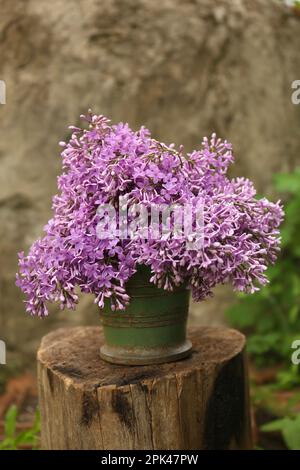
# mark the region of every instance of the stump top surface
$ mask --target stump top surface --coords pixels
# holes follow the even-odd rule
[[[87,387],[100,387],[108,385],[124,386],[158,378],[176,373],[187,373],[192,370],[199,369],[211,363],[224,363],[241,352],[245,345],[245,336],[236,330],[220,327],[201,327],[189,329],[188,336],[193,344],[193,351],[190,357],[181,361],[156,365],[138,366],[127,366],[115,365],[104,362],[100,357],[100,347],[103,343],[104,339],[101,327],[90,326],[86,327],[64,328],[53,331],[43,338],[38,352],[38,360],[55,373],[71,380],[74,385],[83,385]]]

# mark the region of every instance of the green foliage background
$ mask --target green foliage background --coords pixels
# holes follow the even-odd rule
[[[291,346],[293,341],[300,338],[300,167],[292,173],[275,175],[275,188],[283,197],[285,216],[285,220],[281,230],[282,238],[282,250],[277,263],[268,270],[269,284],[257,293],[251,296],[239,295],[237,303],[230,308],[226,314],[230,324],[239,328],[246,332],[248,337],[248,351],[257,364],[261,366],[282,363],[283,369],[279,374],[278,378],[281,386],[289,387],[300,383],[299,366],[292,366],[291,359],[292,351]]]

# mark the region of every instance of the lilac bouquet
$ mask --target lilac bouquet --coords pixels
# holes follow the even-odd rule
[[[59,301],[61,308],[74,308],[78,300],[78,287],[82,292],[95,294],[95,303],[102,309],[105,301],[110,300],[112,310],[123,310],[130,301],[126,288],[126,283],[136,271],[138,265],[147,265],[151,270],[151,283],[170,291],[183,283],[191,290],[194,300],[199,301],[209,296],[216,285],[231,282],[235,289],[251,293],[267,282],[265,271],[268,265],[275,262],[279,249],[280,240],[278,228],[283,217],[283,211],[280,203],[272,203],[265,199],[255,199],[256,193],[252,183],[245,178],[229,179],[226,175],[229,164],[233,163],[232,146],[226,141],[222,141],[213,134],[211,139],[204,138],[200,150],[185,154],[182,147],[168,146],[152,138],[149,131],[143,127],[137,132],[131,130],[127,124],[110,125],[107,118],[90,113],[82,118],[89,124],[87,130],[71,126],[72,134],[69,143],[62,143],[63,174],[58,178],[59,194],[53,198],[53,217],[45,227],[45,236],[33,243],[28,255],[19,254],[19,272],[16,283],[26,295],[26,310],[32,314],[43,317],[48,314],[46,303]],[[171,233],[159,237],[141,236],[114,236],[100,237],[98,232],[99,222],[105,218],[98,208],[107,205],[120,209],[120,197],[125,197],[130,208],[142,203],[147,209],[152,205],[174,205],[201,204],[203,228],[200,246],[189,247],[186,239]],[[114,227],[120,232],[118,220]]]

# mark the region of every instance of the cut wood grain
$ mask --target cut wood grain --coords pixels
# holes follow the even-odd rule
[[[245,352],[245,339],[242,334],[232,329],[210,327],[200,327],[189,331],[189,336],[193,343],[193,353],[189,358],[177,362],[150,366],[129,367],[109,364],[100,359],[99,351],[104,338],[100,327],[78,327],[70,329],[60,329],[49,334],[43,338],[38,354],[39,397],[42,421],[42,448],[47,449],[144,449],[148,450],[171,449],[185,450],[192,449],[248,449],[252,447],[248,392],[248,379]]]

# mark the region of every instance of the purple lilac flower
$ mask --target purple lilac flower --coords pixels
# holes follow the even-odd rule
[[[226,141],[222,141],[213,134],[210,140],[204,138],[201,149],[185,155],[182,147],[167,146],[151,138],[150,132],[143,127],[135,133],[127,124],[110,125],[107,118],[90,113],[82,118],[88,123],[88,130],[71,126],[72,134],[69,143],[62,143],[63,174],[58,178],[59,194],[53,198],[53,217],[45,227],[45,236],[33,244],[28,255],[19,254],[19,272],[16,283],[26,295],[26,310],[33,315],[47,316],[47,302],[59,302],[61,307],[74,309],[78,300],[77,289],[95,295],[95,301],[102,309],[106,299],[110,299],[112,310],[124,309],[130,300],[126,292],[125,284],[136,271],[138,265],[148,265],[151,269],[151,281],[159,287],[169,290],[184,283],[188,285],[196,301],[204,300],[216,285],[231,282],[235,289],[251,293],[268,282],[265,273],[267,266],[275,262],[279,249],[280,240],[278,228],[283,217],[282,207],[278,201],[275,205],[266,199],[256,199],[254,186],[245,178],[229,179],[226,175],[228,167],[233,161],[232,146]],[[172,237],[157,239],[136,238],[132,239],[98,239],[96,230],[99,219],[97,209],[100,204],[110,203],[116,206],[119,196],[127,195],[129,204],[183,204],[201,200],[204,207],[204,227],[203,248],[196,250],[187,249],[185,240]]]

